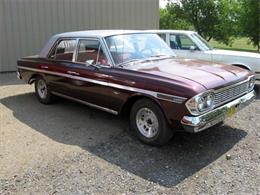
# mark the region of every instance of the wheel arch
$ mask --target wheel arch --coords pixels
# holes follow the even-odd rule
[[[33,84],[35,81],[37,77],[43,77],[44,79],[44,75],[39,73],[35,73],[33,74],[32,74],[28,81],[28,84]]]
[[[235,63],[230,65],[235,66],[236,66],[247,70],[252,71],[252,70],[248,65],[240,63]]]
[[[131,109],[135,102],[136,102],[141,99],[147,99],[157,104],[162,111],[167,120],[168,122],[168,120],[163,109],[162,108],[161,104],[160,103],[157,99],[152,96],[141,94],[136,94],[134,95],[133,95],[127,99],[125,103],[123,105],[120,111],[120,114],[124,115],[128,115],[129,114]]]

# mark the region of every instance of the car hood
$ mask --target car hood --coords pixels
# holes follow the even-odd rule
[[[243,57],[256,58],[260,60],[260,54],[251,52],[244,52],[238,51],[228,50],[215,49],[207,51],[208,53],[220,55],[227,55],[239,57]]]
[[[215,89],[235,83],[245,79],[249,76],[250,72],[241,68],[228,65],[224,65],[213,63],[206,61],[195,60],[176,58],[169,58],[171,59],[166,59],[148,60],[141,63],[132,63],[127,65],[126,68],[132,70],[149,74],[154,75],[165,78],[185,82],[185,80],[188,85],[192,82],[198,84],[202,86],[206,89]]]

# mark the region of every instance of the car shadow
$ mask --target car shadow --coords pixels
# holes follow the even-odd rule
[[[260,99],[260,81],[258,81],[254,88],[254,89],[256,93],[256,99]]]
[[[1,100],[2,104],[12,110],[13,114],[18,120],[39,132],[58,142],[65,144],[76,145],[93,154],[111,163],[144,179],[157,183],[166,187],[173,187],[188,177],[196,173],[201,169],[209,165],[232,148],[236,144],[248,134],[244,131],[226,125],[196,134],[180,133],[176,133],[174,137],[168,145],[161,147],[154,147],[143,144],[134,137],[128,129],[128,121],[125,119],[72,102],[65,100],[61,100],[57,103],[53,105],[44,105],[40,104],[32,93],[28,93],[15,96],[7,97]]]

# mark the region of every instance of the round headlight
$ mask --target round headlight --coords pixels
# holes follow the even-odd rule
[[[214,99],[214,94],[208,94],[206,97],[206,103],[208,107],[211,107],[213,105]]]
[[[249,81],[249,90],[253,89],[255,84],[255,77],[252,77]]]
[[[200,102],[199,104],[198,102],[198,109],[199,111],[203,111],[205,109],[205,105],[204,102]]]
[[[195,115],[197,115],[209,110],[213,108],[214,106],[214,101],[215,97],[214,92],[210,91],[207,91],[207,92],[197,95],[192,98],[186,102],[186,106],[191,113]]]
[[[213,106],[214,100],[214,94],[212,93],[206,93],[208,94],[204,94],[197,98],[197,106],[199,111],[202,112],[209,109]]]

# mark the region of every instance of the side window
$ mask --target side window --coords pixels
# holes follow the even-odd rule
[[[78,46],[78,51],[76,59],[77,62],[80,62],[88,64],[93,65],[97,64],[108,65],[108,61],[106,56],[105,53],[104,53],[100,43],[98,40],[80,40]]]
[[[179,35],[171,34],[170,37],[170,45],[171,49],[180,49],[180,43],[178,37],[179,39]]]
[[[180,35],[181,49],[188,50],[189,50],[192,45],[194,48],[196,48],[196,45],[194,43],[188,36],[184,35]]]
[[[166,34],[158,34],[160,38],[164,40],[166,43]]]
[[[76,45],[76,40],[63,40],[59,42],[55,49],[53,49],[49,57],[49,58],[53,59],[60,60],[72,61],[73,57],[73,55]]]

